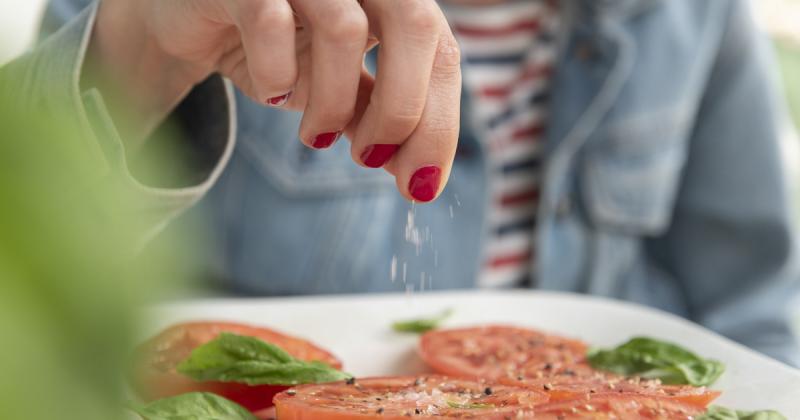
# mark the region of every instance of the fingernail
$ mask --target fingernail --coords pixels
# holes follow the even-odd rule
[[[367,166],[371,168],[379,168],[387,163],[398,149],[400,145],[390,144],[375,144],[367,147],[361,155],[362,162]]]
[[[291,96],[291,92],[290,92],[283,95],[271,98],[270,98],[266,101],[267,105],[269,105],[275,107],[280,107],[286,104]]]
[[[413,174],[409,183],[409,192],[414,199],[421,202],[429,202],[434,199],[439,188],[441,175],[441,169],[435,166],[426,166],[419,169]]]
[[[311,144],[313,148],[318,149],[325,149],[330,147],[338,140],[341,135],[341,132],[331,132],[317,135],[313,140]]]

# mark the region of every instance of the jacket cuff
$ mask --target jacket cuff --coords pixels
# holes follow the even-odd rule
[[[62,146],[79,150],[82,157],[90,160],[91,165],[82,165],[81,179],[100,184],[113,183],[116,187],[128,189],[134,194],[141,197],[140,208],[130,210],[149,221],[148,226],[162,226],[200,199],[216,182],[230,158],[235,144],[236,122],[234,90],[231,83],[216,75],[196,86],[168,119],[169,136],[158,136],[158,129],[154,137],[171,139],[168,171],[148,171],[153,168],[162,169],[158,163],[165,163],[164,148],[145,148],[137,152],[135,159],[127,155],[123,143],[106,107],[100,92],[95,87],[83,91],[80,84],[85,57],[94,26],[98,3],[94,3],[29,53],[10,63],[3,70],[7,86],[0,80],[0,89],[11,93],[21,109],[33,111],[68,122],[79,134],[73,137],[76,144]],[[182,174],[178,182],[172,177],[176,173]],[[62,138],[47,141],[68,141]],[[158,175],[170,175],[158,180]]]

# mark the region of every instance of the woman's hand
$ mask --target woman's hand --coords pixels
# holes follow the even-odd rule
[[[178,103],[193,86],[216,71],[229,78],[247,95],[261,104],[305,111],[298,136],[307,146],[320,149],[328,148],[345,132],[352,141],[352,156],[355,162],[366,167],[383,167],[396,177],[399,190],[410,200],[431,201],[443,189],[452,164],[458,136],[461,82],[459,49],[440,9],[433,0],[236,0],[106,0],[101,3],[91,51],[96,66],[128,95],[134,95],[136,112],[143,115],[149,129]],[[374,79],[363,68],[364,53],[380,42],[378,73]]]

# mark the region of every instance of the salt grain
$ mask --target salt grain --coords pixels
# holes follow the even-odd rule
[[[391,263],[390,271],[391,275],[391,279],[392,283],[394,283],[396,279],[397,273],[397,258],[395,254],[392,258]]]

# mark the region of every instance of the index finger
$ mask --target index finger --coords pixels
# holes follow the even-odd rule
[[[378,69],[374,88],[367,108],[353,140],[353,157],[355,161],[370,167],[380,166],[362,160],[365,149],[375,146],[394,147],[401,145],[416,129],[426,105],[428,88],[439,36],[446,24],[440,11],[433,0],[405,0],[399,1],[365,0],[363,6],[370,22],[370,28],[381,42],[378,54]]]
[[[460,54],[456,41],[449,31],[440,38],[438,46],[424,111],[417,127],[392,160],[385,168],[396,177],[397,186],[407,199],[422,202],[432,201],[442,193],[449,177],[456,151],[459,133],[461,80],[460,61]]]

